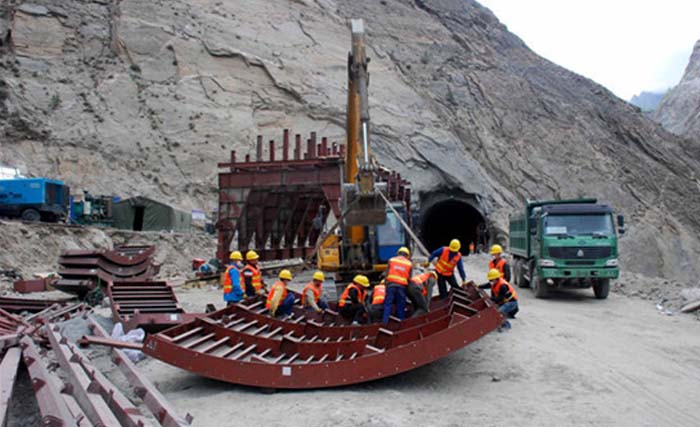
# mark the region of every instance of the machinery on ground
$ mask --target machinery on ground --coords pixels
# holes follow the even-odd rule
[[[69,203],[69,188],[62,181],[45,178],[16,178],[0,180],[0,215],[10,217],[21,218],[26,221],[36,221],[59,222],[67,217]]]
[[[84,190],[82,195],[71,196],[70,207],[70,219],[72,223],[83,225],[92,225],[109,226],[113,225],[112,210],[113,197],[109,196],[94,196]]]
[[[537,299],[546,297],[551,288],[584,288],[593,287],[596,298],[601,299],[607,298],[610,287],[610,280],[619,277],[617,236],[624,233],[624,217],[618,214],[617,221],[619,231],[615,229],[613,218],[613,209],[605,204],[599,204],[596,199],[577,199],[579,200],[528,201],[523,212],[510,217],[510,252],[513,257],[513,282],[520,287],[531,287]]]

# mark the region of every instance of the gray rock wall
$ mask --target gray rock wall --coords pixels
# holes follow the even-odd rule
[[[679,84],[668,92],[652,117],[671,132],[691,139],[700,143],[700,39],[695,45],[684,74]]]
[[[239,2],[198,0],[144,1],[140,0],[82,1],[35,0],[31,5],[8,2],[6,17],[13,29],[13,49],[1,56],[2,139],[0,162],[17,165],[36,174],[55,176],[96,193],[140,194],[187,207],[216,208],[216,162],[228,158],[230,149],[251,153],[255,134],[278,139],[284,127],[303,134],[313,130],[338,141],[344,140],[346,65],[350,34],[345,21],[351,17],[365,17],[370,47],[370,95],[374,150],[380,162],[410,178],[419,196],[452,188],[476,196],[496,228],[507,229],[507,216],[527,198],[594,196],[611,203],[628,216],[629,231],[622,241],[623,266],[644,274],[688,280],[698,274],[700,215],[698,147],[669,134],[602,87],[534,54],[487,10],[471,0],[401,1],[268,0]]]

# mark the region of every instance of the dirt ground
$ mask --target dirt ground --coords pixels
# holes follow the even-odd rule
[[[697,426],[697,403],[700,399],[700,339],[698,318],[687,315],[669,316],[658,311],[653,302],[612,293],[606,301],[595,300],[591,290],[561,292],[546,300],[536,300],[528,289],[519,290],[521,310],[510,332],[492,333],[473,344],[425,367],[394,377],[359,385],[327,390],[287,391],[265,394],[256,389],[209,380],[153,360],[142,361],[139,365],[183,414],[189,412],[195,417],[194,426],[262,425],[267,426],[378,426],[431,425],[459,426],[467,424],[536,426],[561,425]],[[200,289],[178,290],[179,297],[194,308],[206,302],[214,302],[221,306],[219,289],[207,287]],[[486,256],[469,258],[466,266],[469,277],[480,279],[485,275]]]

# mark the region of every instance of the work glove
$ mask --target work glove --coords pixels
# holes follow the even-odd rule
[[[316,311],[316,313],[322,313],[323,310],[320,308],[318,308],[314,311]]]
[[[425,268],[428,268],[430,266],[430,262],[428,261],[424,261],[426,262],[423,262],[422,266]]]

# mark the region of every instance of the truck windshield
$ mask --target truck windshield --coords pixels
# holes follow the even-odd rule
[[[574,236],[581,235],[604,236],[612,236],[614,232],[611,216],[606,214],[589,214],[587,215],[555,215],[547,216],[545,220],[545,235],[561,235]]]

